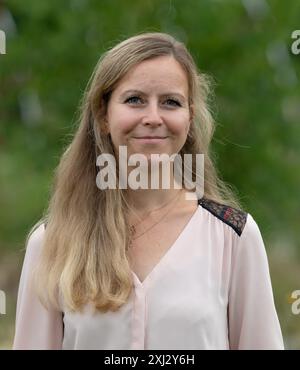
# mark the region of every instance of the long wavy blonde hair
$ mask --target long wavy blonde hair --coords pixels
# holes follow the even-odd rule
[[[133,67],[142,61],[160,56],[173,56],[185,70],[189,85],[189,103],[193,108],[193,119],[186,141],[179,154],[189,153],[193,156],[198,153],[205,153],[204,176],[204,196],[217,202],[240,208],[230,188],[218,176],[210,154],[210,144],[214,130],[214,122],[208,104],[210,93],[210,84],[207,76],[199,72],[193,59],[184,44],[178,41],[170,35],[163,33],[143,33],[124,40],[103,54],[96,66],[87,87],[80,105],[80,120],[78,129],[63,154],[55,172],[53,188],[49,204],[42,219],[30,230],[27,240],[36,228],[43,223],[47,223],[39,263],[34,271],[35,285],[38,295],[45,306],[52,305],[60,310],[60,297],[63,297],[64,306],[71,311],[80,311],[88,302],[92,302],[95,309],[101,312],[115,311],[127,301],[132,289],[132,276],[128,258],[129,228],[126,215],[128,210],[124,190],[100,190],[96,184],[97,169],[96,158],[101,153],[114,153],[114,149],[109,135],[103,134],[104,118],[111,93],[123,76]]]

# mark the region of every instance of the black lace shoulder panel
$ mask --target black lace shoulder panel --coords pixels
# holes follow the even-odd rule
[[[228,225],[229,225],[240,237],[242,233],[247,220],[247,213],[243,211],[236,209],[226,205],[221,204],[206,198],[198,199],[198,204],[199,204],[219,219]]]

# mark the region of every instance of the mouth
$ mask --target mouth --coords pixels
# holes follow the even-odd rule
[[[133,137],[136,139],[163,139],[167,137],[168,136],[142,136],[138,137]]]
[[[144,136],[140,137],[134,137],[132,138],[144,144],[158,144],[162,142],[166,139],[167,139],[167,136]]]

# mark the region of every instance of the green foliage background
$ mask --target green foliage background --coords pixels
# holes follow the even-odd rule
[[[300,27],[300,1],[260,0],[167,0],[71,0],[33,1],[0,1],[0,29],[5,29],[1,17],[8,9],[13,19],[16,30],[7,31],[7,54],[0,56],[0,289],[7,291],[7,315],[0,316],[0,348],[11,347],[18,280],[22,263],[24,242],[28,230],[39,218],[47,204],[53,173],[65,146],[76,127],[77,107],[88,80],[102,52],[119,41],[137,33],[149,31],[168,32],[185,42],[195,59],[200,70],[215,78],[215,100],[213,105],[217,126],[213,144],[220,175],[236,189],[243,205],[253,216],[261,228],[268,254],[276,304],[287,348],[300,348],[300,315],[292,315],[290,293],[300,287],[299,191],[300,177],[299,139],[300,135],[300,55],[291,54],[291,33]]]

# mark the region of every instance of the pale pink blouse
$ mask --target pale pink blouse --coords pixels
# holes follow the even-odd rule
[[[44,225],[40,226],[31,236],[28,243],[21,276],[18,295],[15,333],[13,349],[51,349],[154,350],[246,349],[284,349],[282,334],[274,303],[267,257],[260,231],[252,216],[248,213],[246,224],[240,237],[234,229],[199,204],[197,209],[175,242],[142,283],[132,271],[135,287],[128,301],[119,311],[93,314],[91,307],[87,305],[83,313],[72,313],[62,308],[60,312],[45,309],[38,300],[31,286],[29,277],[33,267],[37,262],[44,234]]]

